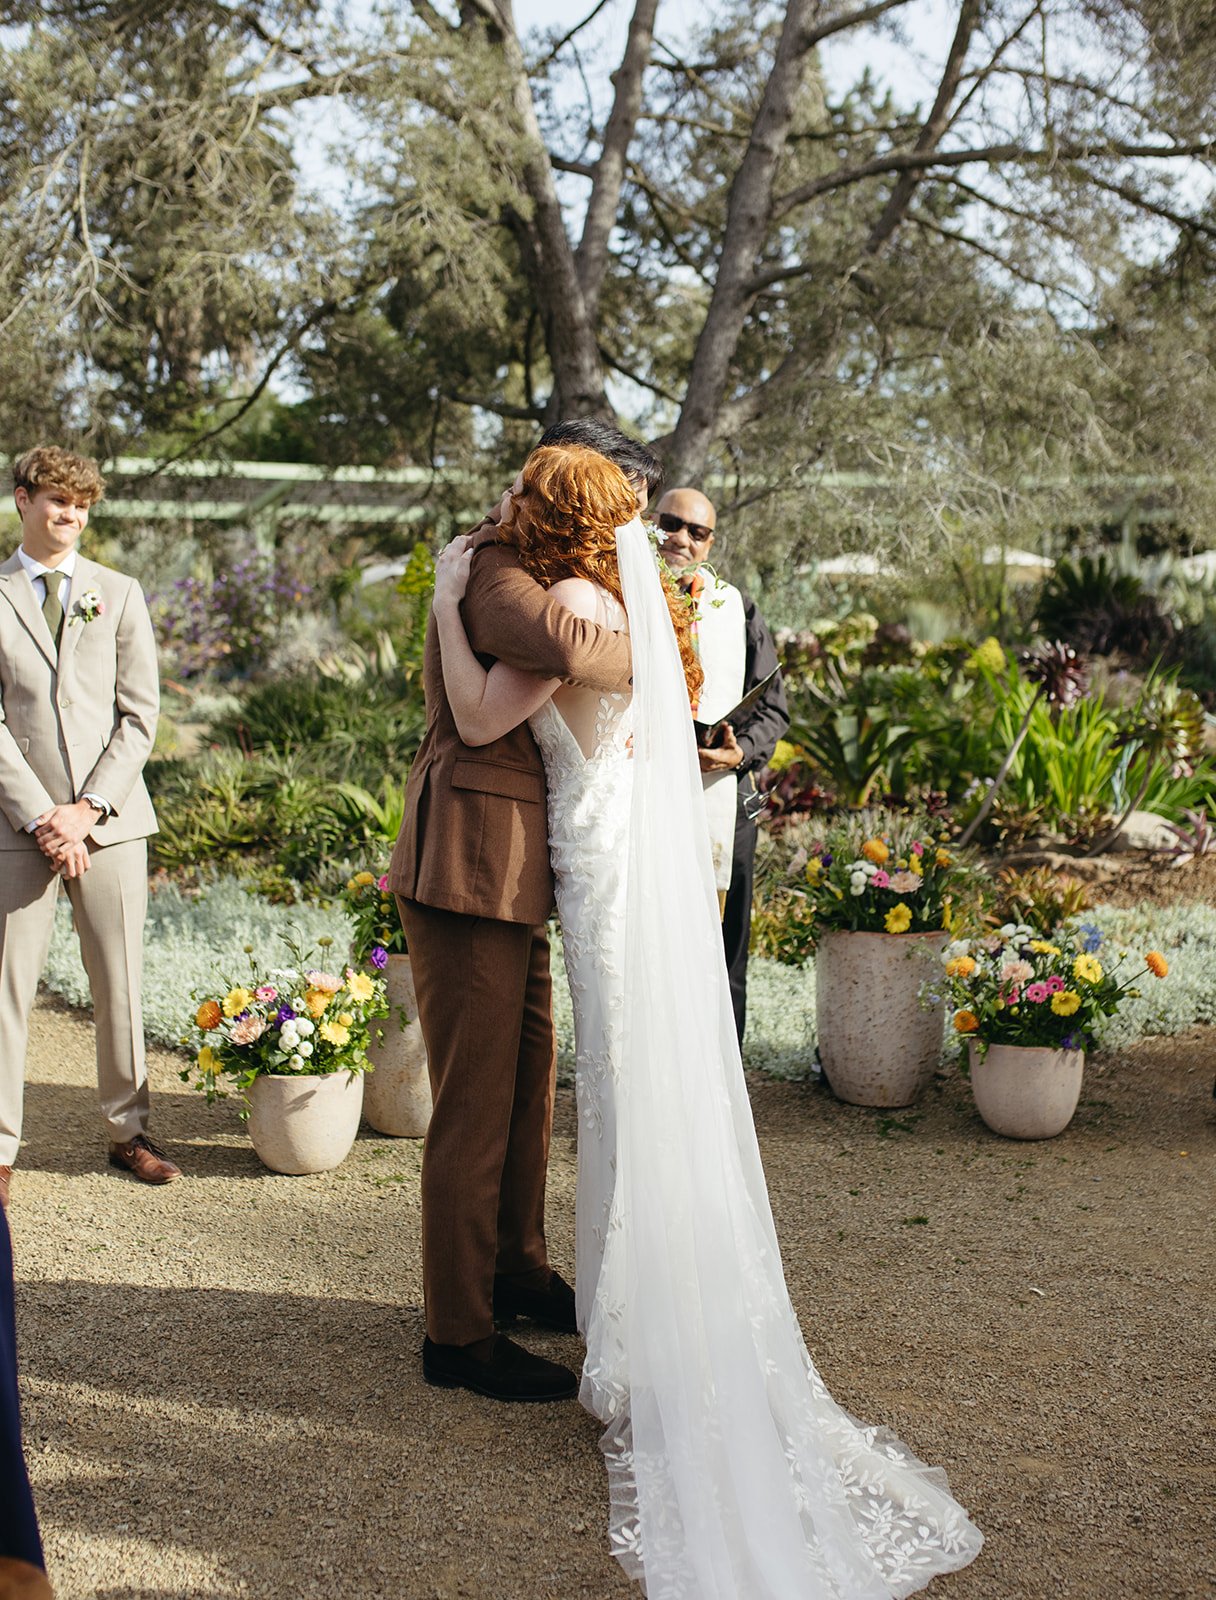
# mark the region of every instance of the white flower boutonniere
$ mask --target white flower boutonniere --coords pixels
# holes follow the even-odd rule
[[[70,620],[71,624],[91,622],[104,615],[105,603],[96,590],[91,589],[84,592],[74,604]]]

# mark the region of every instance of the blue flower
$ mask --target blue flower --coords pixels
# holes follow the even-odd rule
[[[373,949],[370,955],[370,963],[376,970],[382,970],[386,967],[388,958],[386,950],[382,947],[376,945]]]
[[[1085,936],[1082,942],[1082,950],[1087,953],[1094,953],[1100,948],[1103,942],[1103,935],[1096,925],[1090,924],[1082,924],[1079,931]]]

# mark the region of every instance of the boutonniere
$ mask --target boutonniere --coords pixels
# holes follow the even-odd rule
[[[84,592],[74,603],[70,620],[71,624],[92,622],[105,614],[105,602],[96,590],[91,589]]]

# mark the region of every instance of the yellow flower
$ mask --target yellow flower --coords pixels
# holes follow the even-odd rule
[[[947,932],[951,931],[953,922],[952,909],[952,897],[947,895],[943,899],[943,904],[941,920],[941,928]]]
[[[1060,947],[1044,940],[1034,940],[1030,942],[1030,948],[1033,952],[1041,954],[1056,955],[1061,954]]]
[[[244,987],[234,987],[226,996],[223,1003],[223,1011],[225,1016],[231,1018],[248,1009],[254,999],[252,991]]]
[[[1006,669],[1006,657],[1002,646],[995,637],[989,636],[974,650],[968,660],[968,666],[973,670],[985,670],[996,676]]]
[[[1052,1011],[1058,1016],[1071,1016],[1078,1010],[1081,1002],[1079,994],[1072,990],[1065,990],[1054,995],[1051,1002]]]
[[[890,852],[885,842],[880,838],[875,837],[864,842],[861,851],[862,856],[875,865],[880,866],[884,865],[889,858]]]
[[[805,870],[805,877],[809,886],[817,886],[821,878],[823,869],[821,857],[813,856],[808,860]]]
[[[353,1014],[348,1011],[344,1011],[338,1015],[338,1023],[342,1026],[348,1028],[353,1024],[354,1019]]]
[[[1167,976],[1169,969],[1168,963],[1162,954],[1157,951],[1148,951],[1145,956],[1146,965],[1155,977],[1162,979]]]
[[[1100,962],[1092,955],[1086,953],[1078,956],[1075,960],[1073,966],[1073,973],[1076,978],[1092,984],[1100,981],[1103,975],[1103,969]]]
[[[907,869],[915,875],[919,877],[923,876],[923,862],[921,856],[914,854],[909,858],[907,865]]]
[[[305,991],[304,999],[307,1010],[313,1019],[320,1018],[332,1000],[332,995],[323,990],[311,987]]]
[[[935,851],[935,861],[938,868],[949,868],[953,863],[953,859],[949,851],[940,847]]]
[[[216,1055],[213,1049],[209,1046],[204,1045],[199,1051],[197,1057],[197,1065],[202,1074],[217,1075],[220,1069]]]
[[[206,1031],[210,1031],[219,1025],[222,1016],[221,1007],[215,999],[208,999],[201,1004],[196,1013],[196,1026]]]
[[[343,1046],[348,1043],[350,1036],[350,1029],[339,1022],[329,1020],[321,1023],[319,1029],[321,1038],[336,1046]]]
[[[363,886],[367,886],[372,884],[376,881],[373,873],[366,871],[362,871],[355,874],[353,881],[356,885]]]
[[[979,1027],[979,1020],[975,1013],[966,1009],[961,1009],[954,1014],[953,1023],[955,1031],[964,1034],[977,1032]]]
[[[974,959],[968,956],[961,956],[953,959],[946,964],[945,969],[947,976],[964,978],[974,974],[977,965]]]
[[[900,934],[906,932],[910,927],[912,916],[910,908],[904,903],[900,903],[890,909],[886,916],[884,924],[886,931],[893,934]]]
[[[346,887],[349,892],[353,892],[357,886],[355,878],[351,877],[347,882]]]
[[[346,987],[348,992],[355,1001],[361,1003],[371,999],[374,992],[374,983],[366,974],[359,973],[348,967],[346,975]]]

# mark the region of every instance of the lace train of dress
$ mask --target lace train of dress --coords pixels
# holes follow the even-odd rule
[[[645,531],[635,522],[617,536],[634,656],[634,700],[603,704],[594,749],[584,752],[552,702],[530,719],[547,772],[551,849],[575,1019],[579,1126],[575,1294],[588,1345],[580,1398],[605,1425],[601,1441],[610,1480],[610,1548],[651,1600],[877,1600],[906,1595],[974,1559],[983,1541],[938,1470],[924,1466],[891,1435],[859,1424],[834,1402],[808,1355],[786,1288],[734,1030],[695,757],[678,654]]]

